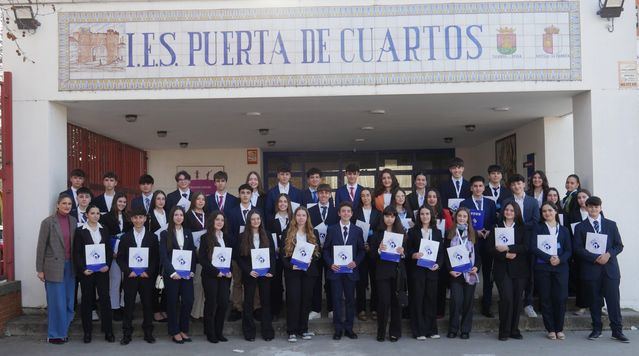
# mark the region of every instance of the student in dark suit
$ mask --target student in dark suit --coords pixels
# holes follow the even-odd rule
[[[224,212],[224,209],[230,209],[236,206],[240,201],[233,195],[227,192],[227,188],[228,174],[223,171],[219,171],[214,174],[214,183],[216,187],[216,190],[214,194],[209,195],[207,202],[208,213],[218,210]]]
[[[101,213],[103,214],[107,213],[110,209],[112,205],[113,198],[115,195],[115,188],[118,183],[118,179],[117,175],[113,172],[108,172],[103,175],[103,179],[104,193],[96,197],[93,201],[95,205],[99,208]]]
[[[358,180],[360,175],[360,168],[358,164],[351,163],[346,166],[345,171],[345,175],[347,180],[346,184],[337,189],[335,196],[335,205],[338,206],[341,202],[346,201],[351,203],[354,210],[357,209],[359,201],[359,197],[362,187],[362,186],[358,184]]]
[[[228,339],[223,334],[224,321],[229,302],[229,294],[232,275],[231,271],[224,273],[212,265],[213,252],[216,247],[237,248],[236,241],[227,231],[225,217],[223,213],[219,211],[214,211],[210,215],[207,221],[207,232],[203,237],[199,251],[198,261],[202,267],[202,283],[205,295],[205,300],[203,317],[204,325],[204,333],[210,343],[226,342]]]
[[[337,213],[337,209],[330,200],[331,194],[331,187],[327,184],[320,184],[317,190],[318,198],[318,204],[308,209],[311,222],[314,228],[323,223],[327,227],[336,224],[339,218]]]
[[[396,209],[397,215],[401,222],[405,232],[414,225],[414,219],[413,212],[410,207],[406,199],[406,192],[402,188],[398,188],[394,193],[392,197],[390,206]]]
[[[183,224],[186,229],[192,233],[195,232],[201,231],[206,229],[206,198],[203,192],[195,192],[191,194],[191,203],[187,213],[185,213],[184,222]],[[170,213],[169,215],[169,226],[170,224]]]
[[[69,175],[69,179],[71,186],[66,190],[60,193],[61,194],[65,193],[71,197],[72,203],[72,207],[70,215],[77,218],[77,209],[78,203],[77,190],[83,186],[85,181],[86,176],[85,172],[81,169],[76,168],[71,171]]]
[[[460,207],[455,214],[454,219],[454,225],[452,229],[448,231],[445,243],[445,248],[460,245],[464,245],[469,254],[470,260],[472,267],[468,272],[458,272],[453,270],[450,261],[450,255],[446,259],[449,274],[451,294],[450,305],[450,316],[448,338],[455,338],[460,331],[460,339],[468,339],[472,327],[473,311],[473,299],[475,287],[479,280],[479,271],[481,264],[481,260],[477,255],[478,246],[476,234],[470,221],[470,211],[466,208]]]
[[[265,216],[268,218],[274,215],[275,213],[276,202],[281,194],[287,194],[292,202],[301,204],[302,200],[302,192],[290,183],[291,175],[291,169],[287,166],[279,166],[277,172],[278,184],[268,191],[267,195],[265,211]]]
[[[166,209],[166,200],[167,198],[164,192],[160,190],[156,190],[153,194],[150,209],[146,222],[146,229],[152,234],[157,237],[156,231],[168,227],[168,212]],[[155,283],[152,287],[151,297],[154,315],[153,317],[156,322],[167,322],[166,305],[166,294],[164,290],[155,288]],[[156,259],[156,260],[159,265],[159,259]]]
[[[426,174],[420,171],[415,173],[413,179],[413,188],[412,192],[408,194],[407,199],[410,208],[413,212],[417,210],[425,204],[426,198],[426,191],[427,181]]]
[[[628,344],[629,340],[623,333],[622,318],[620,308],[620,299],[619,286],[621,276],[617,256],[622,252],[624,247],[616,223],[611,220],[604,218],[601,212],[602,201],[599,197],[593,196],[586,201],[588,212],[588,218],[575,227],[574,251],[580,257],[581,265],[581,277],[585,283],[590,294],[590,309],[593,329],[587,339],[593,340],[599,338],[602,330],[601,309],[605,298],[612,333],[612,338]],[[604,254],[594,254],[586,249],[587,233],[597,233],[606,235],[606,248]]]
[[[92,338],[92,310],[95,303],[96,290],[99,297],[99,303],[101,318],[101,328],[105,335],[106,342],[114,342],[115,338],[113,332],[111,306],[109,296],[109,267],[112,261],[113,252],[110,246],[110,238],[105,228],[101,226],[98,222],[100,218],[100,209],[95,205],[91,203],[87,209],[88,220],[83,227],[79,227],[75,231],[73,247],[74,251],[73,255],[76,272],[80,277],[80,284],[82,292],[81,313],[82,325],[84,333],[84,343],[90,343]],[[105,264],[96,270],[87,267],[85,246],[103,244],[105,251]]]
[[[175,206],[181,201],[183,202],[182,207],[188,206],[188,202],[190,201],[190,197],[191,193],[190,188],[191,177],[189,173],[183,170],[178,172],[175,176],[175,180],[177,184],[177,189],[166,196],[166,202],[165,209],[167,213]]]
[[[557,208],[553,203],[545,202],[541,208],[544,221],[536,225],[533,231],[533,236],[530,246],[535,258],[535,279],[540,298],[541,309],[544,325],[548,333],[547,337],[552,340],[562,340],[566,337],[563,331],[568,290],[568,262],[572,252],[572,246],[568,230],[559,224],[557,217]],[[550,235],[556,237],[557,245],[557,254],[551,256],[538,248],[538,240],[540,235]]]
[[[123,287],[124,291],[125,309],[122,326],[123,328],[123,336],[120,342],[123,346],[130,343],[133,331],[132,323],[133,319],[136,296],[139,294],[143,310],[143,322],[142,326],[144,333],[144,340],[150,343],[155,343],[155,339],[152,334],[153,330],[153,316],[151,296],[157,274],[158,258],[158,241],[157,237],[145,228],[146,217],[146,213],[143,209],[132,211],[131,218],[134,227],[132,231],[125,233],[120,242],[117,260],[120,267],[124,275]],[[143,271],[134,271],[129,266],[129,257],[130,249],[135,247],[148,248],[148,267]]]
[[[316,231],[314,231],[310,222],[308,211],[304,206],[300,206],[294,213],[294,218],[286,232],[282,247],[280,251],[280,258],[283,264],[286,284],[286,296],[287,308],[286,317],[287,321],[286,325],[289,342],[296,342],[298,336],[305,340],[313,339],[314,333],[308,331],[308,323],[314,288],[320,267],[321,251]],[[314,245],[310,264],[306,270],[301,269],[291,260],[296,247],[299,242],[305,242]]]
[[[251,204],[259,209],[264,213],[265,211],[266,194],[262,186],[262,181],[260,176],[256,171],[251,171],[247,176],[245,183],[249,185],[252,189]]]
[[[188,335],[189,329],[190,314],[194,299],[193,278],[197,261],[196,249],[191,232],[183,226],[185,219],[185,210],[179,206],[175,206],[169,214],[169,224],[167,230],[162,232],[159,247],[159,254],[161,262],[167,298],[168,332],[174,343],[181,344],[192,341]],[[186,271],[176,270],[173,260],[174,251],[188,251],[191,257],[190,265],[186,266]]]
[[[237,239],[245,227],[246,225],[246,219],[248,212],[254,209],[258,209],[263,214],[261,210],[252,204],[251,200],[252,194],[252,188],[247,184],[242,184],[238,190],[239,201],[237,205],[232,208],[227,209],[225,216],[228,216],[227,229],[233,238]]]
[[[536,199],[539,206],[548,199],[546,199],[549,189],[550,189],[547,177],[543,171],[537,169],[533,174],[528,181],[527,185],[526,194]]]
[[[512,193],[509,188],[508,188],[502,184],[503,175],[503,171],[501,165],[490,165],[487,170],[489,177],[489,181],[485,188],[484,195],[490,197],[495,201],[498,214],[500,212],[504,201],[505,200],[512,197]]]
[[[442,206],[440,193],[436,188],[428,187],[426,193],[426,201],[425,206],[431,207],[438,222],[444,219],[444,231],[441,231],[443,237],[445,237],[446,231],[450,230],[453,226],[453,219],[450,210]],[[446,292],[449,287],[449,275],[447,269],[446,262],[439,267],[439,277],[437,287],[438,288],[437,295],[437,318],[439,319],[444,317],[446,304]]]
[[[239,248],[234,249],[235,257],[242,271],[242,278],[244,293],[242,327],[245,340],[250,341],[255,341],[256,328],[253,313],[253,303],[256,290],[259,289],[259,293],[261,306],[261,330],[262,336],[265,341],[271,341],[274,337],[274,331],[272,323],[271,306],[270,297],[271,299],[271,281],[275,272],[275,249],[273,241],[267,234],[263,226],[261,214],[256,210],[252,210],[248,214],[247,220],[250,224],[240,236],[239,243]],[[270,270],[263,276],[259,276],[252,266],[251,250],[257,248],[268,248],[270,251]]]
[[[154,178],[148,174],[144,174],[140,176],[138,183],[141,194],[141,195],[135,198],[131,202],[131,209],[135,210],[141,207],[144,208],[148,215],[150,209],[153,193]]]
[[[393,171],[388,168],[384,168],[379,174],[377,180],[376,178],[374,193],[374,204],[377,210],[382,211],[386,206],[390,205],[394,192],[399,188],[399,183]]]
[[[368,236],[364,236],[365,243],[364,243],[366,255],[362,262],[358,267],[360,278],[357,283],[356,292],[357,315],[359,320],[364,321],[368,319],[366,312],[366,295],[370,277],[370,315],[374,321],[377,317],[377,284],[375,278],[375,261],[370,254],[370,240],[380,223],[381,216],[381,212],[377,210],[373,204],[372,197],[373,191],[369,188],[362,188],[360,195],[358,208],[354,212],[351,222],[357,225],[357,221],[361,221],[369,224]]]
[[[317,190],[321,182],[322,174],[321,170],[313,167],[306,171],[307,183],[308,187],[302,192],[301,205],[302,205],[310,209],[309,205],[318,203],[319,199]]]
[[[503,206],[500,220],[496,227],[503,228],[512,228],[514,233],[514,243],[506,245],[502,244],[496,245],[495,229],[491,231],[487,241],[490,252],[494,257],[493,270],[493,278],[497,286],[499,294],[499,340],[505,341],[509,338],[518,339],[523,338],[519,329],[519,319],[523,306],[523,291],[529,272],[528,255],[528,240],[518,204],[511,202]]]
[[[275,215],[270,218],[266,217],[266,231],[273,240],[275,253],[275,259],[271,261],[273,268],[273,277],[270,282],[270,289],[271,293],[270,302],[271,312],[274,319],[278,318],[281,311],[283,300],[283,285],[282,280],[283,266],[279,258],[279,252],[283,243],[284,233],[292,219],[292,212],[291,201],[288,195],[284,194],[280,194],[276,204],[277,204]]]
[[[522,218],[528,232],[530,233],[540,220],[540,209],[536,199],[526,195],[524,190],[525,182],[525,178],[517,173],[509,177],[508,183],[513,194],[514,197],[504,200],[504,204],[510,202],[514,202],[519,205],[522,213]],[[533,318],[538,316],[534,309],[533,304],[534,281],[535,281],[534,273],[537,269],[532,267],[535,265],[533,254],[529,254],[529,264],[531,268],[529,280],[525,290],[524,303],[524,310],[527,316]]]
[[[484,197],[483,193],[485,189],[484,182],[484,178],[480,176],[472,176],[470,181],[472,196],[463,201],[460,205],[470,210],[472,215],[474,211],[480,211],[483,215],[483,222],[482,226],[474,226],[478,241],[479,248],[477,252],[482,261],[482,273],[483,281],[482,286],[483,290],[482,299],[482,314],[489,318],[493,318],[494,316],[490,309],[492,302],[492,294],[493,284],[492,275],[493,257],[490,251],[491,246],[487,241],[488,235],[493,229],[496,222],[496,205],[492,200]]]
[[[565,214],[569,214],[573,210],[578,210],[578,206],[576,202],[576,197],[577,193],[581,190],[580,180],[579,176],[575,174],[570,174],[566,179],[565,185],[566,193],[564,197],[562,198],[561,205]]]
[[[391,342],[397,342],[401,336],[401,308],[397,295],[398,278],[405,278],[405,264],[403,258],[398,262],[394,262],[381,259],[381,254],[386,251],[399,254],[402,258],[404,257],[405,235],[405,230],[398,216],[396,209],[391,205],[384,209],[379,225],[370,242],[370,253],[375,260],[376,266],[376,277],[378,301],[377,302],[377,341],[383,342],[385,339],[387,324],[390,319],[389,334],[389,338]],[[395,251],[390,251],[391,248],[383,243],[384,234],[386,231],[403,235],[403,244],[395,248]]]
[[[590,294],[581,277],[581,269],[582,265],[580,256],[574,252],[569,263],[569,294],[574,293],[577,310],[573,312],[573,315],[585,315],[586,309],[590,307],[591,303],[589,298]],[[574,243],[576,239],[574,232],[576,225],[587,219],[589,214],[586,204],[587,199],[592,195],[587,189],[580,189],[576,196],[572,202],[578,209],[571,209],[564,220],[564,224],[571,235],[571,239],[574,249]]]
[[[563,209],[561,203],[560,195],[558,190],[554,187],[550,187],[547,194],[546,198],[546,202],[547,201],[551,202],[557,206],[560,212],[560,214],[563,214]]]
[[[464,162],[460,157],[456,157],[449,162],[448,168],[451,175],[451,179],[447,180],[440,184],[439,191],[441,195],[443,207],[450,208],[449,199],[465,199],[471,196],[469,182],[463,178],[464,166]]]
[[[75,212],[74,218],[76,218],[77,224],[76,228],[81,226],[88,221],[88,217],[86,211],[89,205],[93,200],[93,196],[90,189],[85,187],[81,187],[76,191],[77,201],[77,206]]]
[[[326,264],[331,267],[327,272],[327,278],[330,282],[334,309],[333,320],[335,331],[333,338],[335,341],[341,339],[343,333],[348,337],[355,340],[357,337],[353,330],[353,325],[355,310],[354,298],[356,283],[359,278],[357,267],[362,261],[365,253],[362,229],[351,223],[350,220],[352,216],[352,206],[347,202],[342,202],[338,208],[338,212],[340,216],[340,222],[328,228],[325,243],[323,249],[323,258]],[[334,247],[339,245],[344,246],[352,246],[352,256],[353,260],[345,267],[351,271],[348,273],[337,273],[341,269],[335,264]],[[345,298],[345,313],[344,318],[342,318],[342,298]]]
[[[418,209],[418,222],[408,233],[406,247],[409,260],[407,264],[411,270],[409,282],[412,285],[410,289],[409,300],[411,314],[410,323],[413,337],[419,340],[434,339],[439,339],[436,316],[437,312],[437,286],[439,278],[439,271],[444,262],[444,243],[441,231],[436,227],[437,222],[433,209],[427,204]],[[419,266],[416,262],[424,256],[420,249],[420,244],[423,239],[439,242],[439,248],[437,252],[435,264],[430,268]]]
[[[113,205],[109,213],[102,215],[100,219],[101,223],[106,229],[110,238],[109,245],[113,250],[113,259],[109,271],[109,290],[111,306],[113,314],[114,321],[122,321],[122,311],[121,307],[122,303],[121,292],[122,273],[116,260],[119,245],[121,237],[127,232],[131,230],[133,226],[126,210],[127,206],[127,197],[123,192],[117,192],[113,200]]]

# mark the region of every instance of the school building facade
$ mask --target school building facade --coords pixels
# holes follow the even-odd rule
[[[272,186],[274,168],[280,161],[293,164],[295,186],[304,185],[303,171],[315,165],[327,172],[327,181],[336,188],[344,163],[361,162],[364,185],[372,186],[375,172],[386,165],[400,172],[405,186],[413,168],[428,169],[434,182],[446,176],[445,159],[457,155],[466,161],[465,176],[486,175],[486,167],[497,161],[524,175],[531,169],[544,169],[552,185],[562,190],[566,175],[577,172],[584,187],[603,198],[605,216],[617,221],[626,247],[619,259],[622,271],[621,306],[639,309],[639,285],[632,282],[639,267],[639,244],[635,230],[639,142],[639,92],[637,88],[637,19],[635,3],[629,0],[614,24],[598,15],[598,1],[394,1],[390,0],[96,1],[60,0],[53,7],[40,4],[35,16],[40,25],[32,30],[17,30],[10,7],[5,8],[10,20],[5,29],[16,34],[16,41],[4,38],[4,71],[12,73],[13,216],[13,268],[16,279],[22,281],[22,306],[37,307],[45,305],[44,288],[35,273],[35,249],[40,221],[52,212],[55,198],[67,185],[68,157],[73,148],[68,145],[69,123],[145,151],[147,172],[154,176],[156,189],[175,190],[174,174],[181,166],[198,172],[198,180],[221,168],[228,172],[233,193],[251,170],[259,171]]]

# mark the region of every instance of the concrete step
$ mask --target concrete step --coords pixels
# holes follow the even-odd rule
[[[47,322],[46,311],[41,309],[33,310],[26,309],[24,315],[12,320],[7,324],[5,334],[9,336],[47,336]],[[473,320],[473,332],[496,332],[498,328],[498,318],[486,318],[475,309]],[[568,311],[565,322],[565,329],[573,331],[580,330],[589,330],[591,325],[589,312],[581,316],[575,316]],[[309,322],[309,330],[314,332],[318,335],[329,335],[333,333],[332,321],[325,317]],[[543,323],[541,316],[534,318],[529,318],[522,314],[520,321],[520,330],[525,331],[539,331],[544,330]],[[375,335],[377,326],[376,321],[369,320],[364,322],[356,320],[354,329],[356,333],[367,335]],[[632,326],[639,326],[639,313],[631,310],[622,310],[624,326],[628,329]],[[232,336],[242,336],[241,321],[225,322],[225,334]],[[81,323],[78,315],[71,325],[70,337],[79,337],[83,335]],[[137,305],[136,312],[136,317],[134,321],[134,336],[142,337],[141,322],[141,308]],[[286,322],[284,316],[273,322],[277,335],[286,336]],[[191,320],[191,335],[202,335],[203,324],[201,320]],[[154,323],[154,335],[159,336],[167,335],[167,323]],[[440,334],[444,335],[448,327],[448,315],[444,318],[437,321]],[[404,335],[410,335],[409,320],[402,320]],[[121,322],[114,322],[114,328],[116,335],[121,335]],[[100,325],[98,320],[94,324],[94,335],[99,335]],[[602,321],[607,328],[608,321],[605,316]],[[259,322],[256,322],[258,330],[259,337]]]

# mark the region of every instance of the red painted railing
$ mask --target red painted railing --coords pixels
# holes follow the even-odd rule
[[[2,211],[2,222],[3,228],[0,246],[0,279],[5,278],[9,280],[14,280],[15,276],[14,261],[14,217],[13,194],[13,165],[12,128],[12,72],[4,72],[3,81],[1,87],[1,116],[2,162],[0,173],[0,178],[2,181],[2,205],[0,208]]]

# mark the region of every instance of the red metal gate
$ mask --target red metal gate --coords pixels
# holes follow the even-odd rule
[[[6,278],[13,281],[15,277],[14,262],[14,226],[13,222],[14,218],[13,201],[13,168],[12,161],[13,157],[12,144],[12,73],[8,72],[4,72],[1,87],[1,151],[2,166],[0,170],[2,205],[0,206],[2,219],[2,228],[0,239],[0,280]]]

